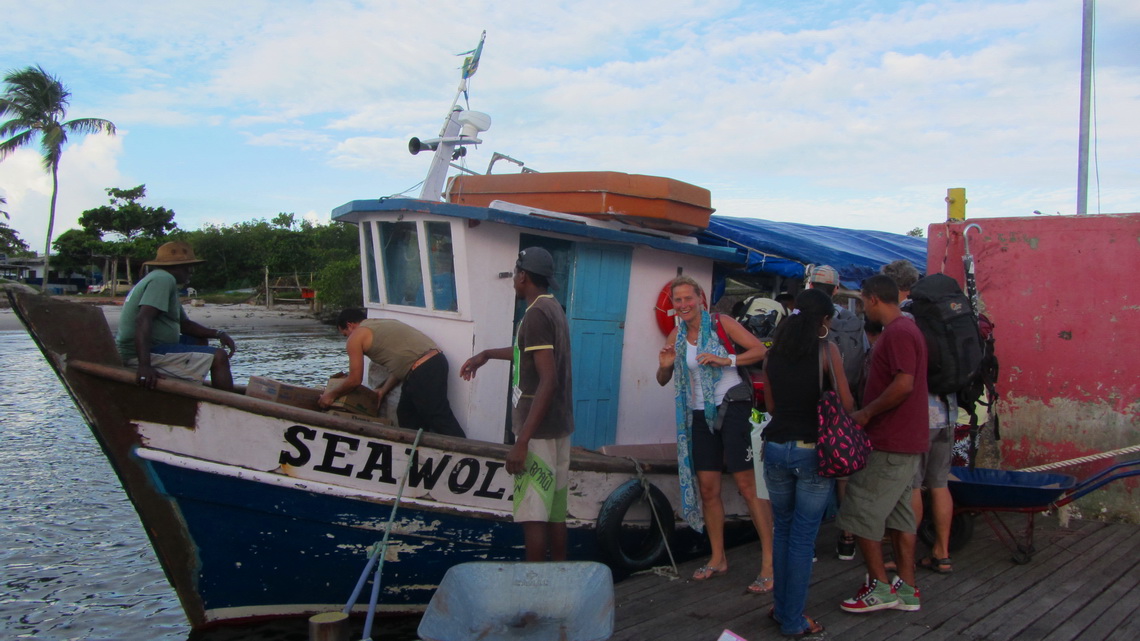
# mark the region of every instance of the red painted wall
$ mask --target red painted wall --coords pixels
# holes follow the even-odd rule
[[[982,310],[995,322],[996,351],[1001,367],[999,385],[1003,467],[1012,469],[1054,462],[1140,443],[1140,214],[1023,217],[1019,218],[991,218],[930,225],[927,273],[942,271],[963,281],[963,229],[975,222],[982,230],[970,229],[968,248],[974,259]]]

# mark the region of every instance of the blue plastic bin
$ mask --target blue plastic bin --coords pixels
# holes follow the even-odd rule
[[[594,562],[519,563],[475,562],[460,564],[450,568],[430,602],[418,628],[418,635],[425,641],[521,641],[605,641],[613,635],[614,609],[613,580],[608,566]]]

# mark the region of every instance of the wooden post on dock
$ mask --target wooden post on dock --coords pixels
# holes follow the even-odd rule
[[[348,615],[341,612],[327,612],[314,615],[309,618],[309,641],[348,641]]]
[[[264,266],[264,282],[267,310],[272,310],[273,306],[272,291],[269,284],[269,277],[268,266]]]

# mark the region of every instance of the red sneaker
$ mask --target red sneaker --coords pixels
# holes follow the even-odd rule
[[[863,613],[896,608],[900,602],[893,587],[887,584],[880,583],[876,580],[870,580],[868,584],[863,586],[855,597],[843,601],[840,606],[842,610],[854,613]]]

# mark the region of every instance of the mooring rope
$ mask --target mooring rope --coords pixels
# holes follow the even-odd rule
[[[1113,458],[1120,455],[1136,452],[1140,452],[1140,444],[1119,449],[1092,455],[1058,462],[1020,469],[1016,471],[1023,472],[1036,472],[1056,469],[1109,458]]]
[[[638,479],[643,489],[643,492],[649,504],[655,522],[656,522],[667,551],[675,578],[679,578],[680,574],[669,543],[669,538],[664,529],[664,525],[660,515],[658,515],[650,490],[650,484],[648,479],[645,475],[640,462],[632,456],[625,457],[634,464]]]

